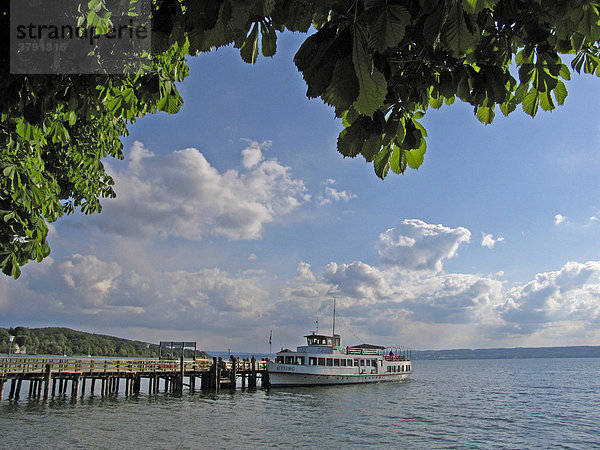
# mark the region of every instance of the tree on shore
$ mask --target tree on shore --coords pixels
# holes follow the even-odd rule
[[[471,105],[478,120],[490,125],[498,111],[506,116],[520,107],[533,118],[540,109],[548,111],[565,102],[567,91],[565,83],[573,72],[600,75],[600,1],[594,0],[156,0],[152,1],[152,53],[145,70],[117,75],[10,75],[9,68],[10,17],[7,7],[1,7],[2,36],[0,102],[0,266],[5,274],[18,278],[21,266],[31,260],[40,261],[51,252],[47,242],[48,223],[79,209],[86,214],[101,212],[100,198],[115,196],[112,179],[105,171],[101,159],[110,156],[123,159],[121,137],[127,135],[127,125],[152,112],[177,113],[183,102],[175,85],[189,74],[185,58],[233,44],[246,63],[255,63],[260,55],[271,57],[277,52],[277,32],[313,30],[293,58],[307,85],[307,96],[330,104],[344,125],[337,142],[337,150],[346,157],[361,156],[372,163],[377,177],[385,178],[390,170],[398,175],[423,164],[427,133],[419,121],[429,109],[452,104],[458,99]],[[133,0],[116,0],[116,6],[105,0],[92,0],[86,5],[84,24],[104,34],[111,29],[111,15]],[[565,65],[560,55],[568,55],[570,66]]]
[[[39,328],[14,327],[6,329],[0,327],[0,353],[6,352],[9,344],[9,336],[14,336],[13,351],[18,348],[28,354],[49,355],[61,355],[65,353],[70,356],[95,356],[152,357],[167,356],[169,350],[161,350],[159,345],[136,341],[105,335],[82,332],[66,328],[53,327]],[[186,350],[185,357],[209,357],[205,352],[199,351],[194,355],[192,351]],[[177,350],[175,354],[180,355],[181,350]]]

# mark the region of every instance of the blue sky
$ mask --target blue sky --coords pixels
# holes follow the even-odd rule
[[[600,345],[600,185],[597,181],[600,165],[600,122],[595,111],[600,101],[599,81],[588,75],[573,75],[566,105],[532,119],[518,111],[485,127],[476,120],[469,106],[461,103],[428,113],[423,121],[430,135],[424,166],[403,176],[392,174],[382,182],[362,159],[343,159],[334,148],[341,125],[331,109],[319,100],[305,98],[306,87],[291,59],[305,36],[291,33],[280,35],[275,58],[261,58],[255,66],[244,65],[236,50],[228,48],[190,59],[190,75],[179,87],[185,102],[180,114],[148,116],[130,127],[130,136],[124,139],[126,159],[105,161],[116,182],[117,200],[103,200],[104,212],[95,216],[72,215],[51,225],[51,256],[41,264],[29,263],[18,280],[0,278],[0,326],[60,326],[156,342],[160,340],[197,340],[202,349],[267,352],[269,331],[273,330],[273,348],[296,346],[319,318],[320,330],[330,330],[333,297],[337,298],[338,327],[345,344],[366,342],[405,345],[417,349],[470,348],[517,346]]]

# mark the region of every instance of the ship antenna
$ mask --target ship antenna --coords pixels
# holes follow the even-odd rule
[[[341,319],[343,324],[345,325],[347,329],[359,342],[364,343],[366,342],[354,332],[349,326],[343,318],[339,318]]]

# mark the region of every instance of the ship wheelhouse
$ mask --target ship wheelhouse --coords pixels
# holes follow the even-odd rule
[[[340,347],[341,345],[341,339],[340,335],[334,334],[333,336],[323,335],[317,334],[313,332],[312,334],[304,336],[307,340],[307,346],[317,346]]]

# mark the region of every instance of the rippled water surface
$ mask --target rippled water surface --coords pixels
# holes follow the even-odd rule
[[[161,393],[155,396],[141,394],[135,398],[125,398],[122,392],[117,398],[84,397],[73,402],[70,397],[42,401],[23,399],[12,403],[5,399],[0,404],[0,448],[22,447],[33,448],[233,448],[270,446],[331,448],[420,446],[426,448],[600,448],[600,359],[473,360],[465,361],[413,361],[414,373],[409,382],[365,385],[222,392],[218,394],[196,393],[177,397]]]

